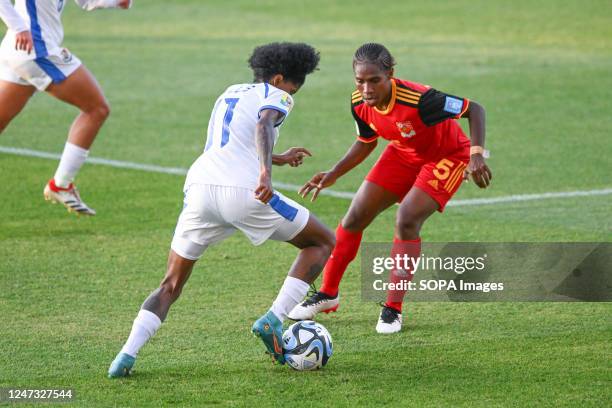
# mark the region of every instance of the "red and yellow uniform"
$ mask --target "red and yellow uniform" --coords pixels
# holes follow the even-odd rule
[[[469,162],[470,142],[455,119],[459,118],[468,110],[469,100],[446,94],[425,85],[393,78],[391,99],[385,112],[367,105],[363,100],[358,90],[353,93],[351,103],[359,140],[365,143],[370,143],[380,137],[391,141],[365,179],[374,183],[396,194],[402,199],[414,185],[425,192],[438,202],[440,212],[460,186],[465,168]]]

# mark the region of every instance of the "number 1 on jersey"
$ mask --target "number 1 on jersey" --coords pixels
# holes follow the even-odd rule
[[[234,109],[239,99],[240,98],[226,98],[225,101],[228,106],[226,112],[224,116],[222,131],[221,143],[221,147],[223,147],[228,143],[229,139],[229,126],[233,116]]]
[[[225,98],[224,101],[227,105],[227,107],[223,118],[223,122],[221,132],[221,139],[220,148],[224,147],[229,141],[230,131],[229,126],[232,120],[234,111],[236,105],[240,98]],[[213,142],[214,132],[211,132],[205,148],[205,151],[209,149]],[[214,121],[216,114],[216,108],[212,115],[212,120]]]

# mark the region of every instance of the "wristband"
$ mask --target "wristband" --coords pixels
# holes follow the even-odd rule
[[[470,149],[470,155],[479,154],[484,154],[485,150],[482,146],[471,146]]]

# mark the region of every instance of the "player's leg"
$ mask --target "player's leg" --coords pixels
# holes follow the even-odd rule
[[[95,211],[82,202],[76,190],[72,188],[72,182],[88,156],[89,150],[99,131],[110,113],[110,108],[101,88],[94,77],[84,65],[80,65],[77,69],[60,82],[51,83],[46,89],[47,92],[62,101],[77,107],[80,111],[70,128],[67,141],[58,166],[54,176],[45,189],[45,198],[55,201],[62,202],[68,210],[87,215],[95,215]]]
[[[157,331],[166,317],[171,306],[178,298],[193,269],[196,260],[185,259],[171,249],[168,259],[167,272],[159,287],[150,294],[143,303],[139,312],[133,323],[129,337],[107,372],[110,378],[128,376],[139,351]]]
[[[36,91],[35,87],[28,85],[23,85],[3,80],[0,80],[0,135],[13,119],[20,113],[31,97]]]
[[[383,211],[401,199],[413,184],[417,174],[416,170],[405,165],[395,148],[389,145],[368,174],[355,196],[347,213],[336,230],[336,245],[323,271],[323,282],[320,290],[307,299],[290,313],[290,318],[297,320],[312,319],[317,313],[335,311],[339,304],[339,284],[348,266],[354,259],[358,252],[362,237],[363,230]]]
[[[313,319],[316,314],[320,312],[328,313],[337,310],[339,303],[338,291],[340,282],[347,267],[354,259],[358,252],[363,232],[375,218],[379,214],[398,200],[398,195],[372,182],[366,180],[362,184],[351,203],[348,211],[336,230],[335,236],[336,242],[332,253],[324,267],[322,287],[318,291],[298,305],[289,314],[289,318],[296,320],[306,320]]]
[[[83,64],[63,81],[59,83],[53,83],[48,86],[46,90],[47,92],[63,102],[70,104],[78,108],[80,112],[72,124],[69,132],[67,141],[85,150],[89,150],[96,137],[98,132],[110,114],[110,108],[101,88],[94,76]]]
[[[301,232],[294,238],[287,242],[300,249],[300,250],[289,271],[287,279],[271,309],[283,320],[287,317],[288,313],[303,299],[307,292],[309,287],[316,279],[323,269],[334,247],[335,241],[333,232],[321,222],[311,213],[307,224]],[[299,288],[290,293],[284,289],[288,282],[295,282],[300,281]]]
[[[413,187],[402,201],[397,212],[395,232],[391,256],[394,260],[398,254],[402,259],[406,255],[411,259],[417,259],[420,255],[421,249],[420,230],[426,219],[439,209],[439,203],[418,187]],[[387,292],[387,298],[380,315],[376,328],[378,333],[394,333],[401,330],[402,322],[402,304],[406,290],[396,290]],[[390,272],[389,281],[397,285],[411,280],[414,275],[414,264],[410,263],[407,268],[396,268]]]
[[[436,162],[428,163],[421,168],[413,186],[403,199],[397,212],[395,233],[391,256],[400,255],[401,258],[407,257],[412,260],[419,258],[421,253],[421,245],[420,230],[427,219],[436,211],[443,211],[446,204],[460,187],[464,170],[468,160],[469,150],[461,151],[456,154]],[[402,320],[402,308],[403,300],[406,290],[388,291],[386,301],[380,315],[376,330],[380,333],[393,333],[401,330]],[[396,284],[411,281],[415,272],[413,263],[406,268],[397,268],[390,272],[390,281]]]
[[[379,214],[397,202],[399,198],[397,194],[373,182],[365,180],[360,187],[349,208],[336,230],[336,238],[337,242],[330,260],[325,267],[322,286],[319,291],[334,297],[338,294],[339,284],[347,267],[357,255],[363,232]]]
[[[308,217],[307,224],[296,234],[289,232],[280,234],[276,233],[270,238],[275,239],[282,239],[283,235],[292,238],[285,240],[301,250],[292,265],[284,282],[277,296],[268,312],[258,319],[253,325],[252,330],[254,334],[261,338],[269,353],[280,363],[284,363],[284,357],[281,343],[282,335],[282,325],[288,314],[306,295],[310,284],[317,278],[330,255],[334,245],[334,236],[331,230],[318,220],[313,214],[309,214],[304,208],[299,210],[305,212]]]
[[[412,168],[407,168],[405,162],[391,143],[384,151],[376,163],[369,172],[353,200],[349,209],[336,231],[336,246],[324,270],[322,286],[319,291],[330,297],[337,297],[339,284],[348,265],[356,257],[361,241],[362,233],[378,214],[397,202],[405,195],[414,182],[417,172]]]
[[[111,365],[108,372],[109,377],[122,377],[129,374],[139,351],[156,332],[164,321],[171,306],[179,297],[185,284],[189,278],[195,264],[210,244],[221,241],[233,233],[235,229],[217,222],[209,208],[214,206],[214,195],[209,186],[189,186],[185,196],[185,205],[179,217],[169,253],[166,273],[158,288],[147,297],[133,323],[129,337],[121,350]]]

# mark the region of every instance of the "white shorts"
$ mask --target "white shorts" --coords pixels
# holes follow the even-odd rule
[[[66,49],[61,49],[56,53],[43,58],[33,58],[24,53],[15,53],[0,55],[0,80],[6,81],[22,85],[31,85],[35,87],[40,91],[44,91],[51,83],[61,83],[77,69],[82,65],[81,61]]]
[[[302,231],[309,219],[309,210],[276,191],[272,200],[266,205],[255,198],[253,190],[239,187],[209,185],[205,184],[191,184],[185,191],[184,207],[179,217],[171,246],[172,250],[182,257],[191,260],[198,260],[208,246],[224,240],[237,230],[242,231],[254,245],[259,245],[270,239],[281,241],[289,241]]]

